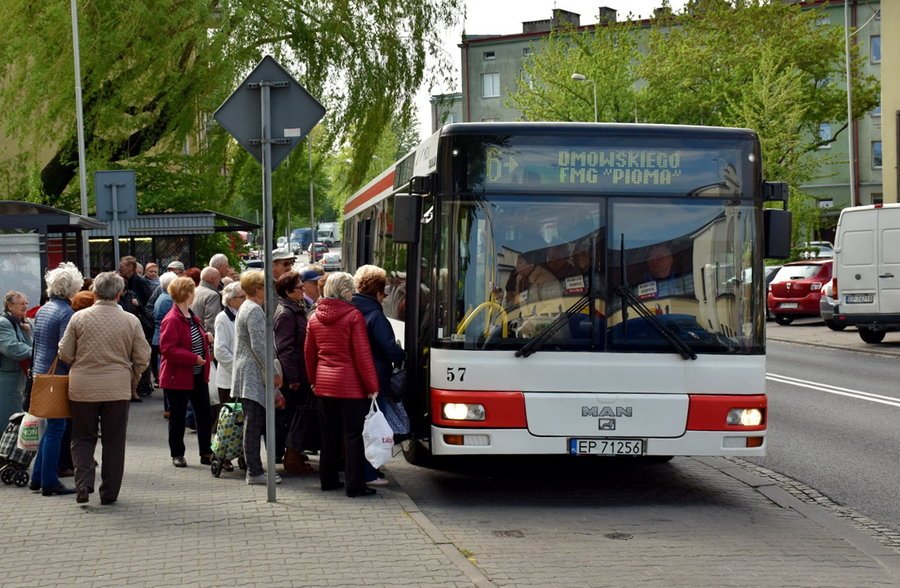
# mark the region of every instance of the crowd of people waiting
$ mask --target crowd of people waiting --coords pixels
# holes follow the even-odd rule
[[[185,429],[195,430],[200,465],[211,464],[211,440],[222,403],[239,402],[244,414],[243,448],[247,485],[267,483],[260,452],[266,435],[266,284],[263,271],[251,269],[238,276],[225,254],[215,254],[206,268],[188,268],[179,260],[170,261],[161,275],[155,262],[142,267],[133,256],[122,257],[117,270],[85,278],[74,264],[65,262],[45,274],[46,298],[32,308],[23,292],[8,291],[0,324],[0,423],[6,423],[13,414],[27,408],[26,374],[68,374],[71,419],[48,419],[32,468],[29,488],[46,496],[76,494],[76,503],[85,504],[95,489],[96,443],[101,441],[99,498],[104,506],[118,501],[124,473],[129,404],[151,396],[156,388],[162,388],[171,462],[176,468],[187,468]],[[338,271],[326,276],[319,265],[295,272],[293,256],[281,252],[273,263],[275,365],[276,429],[266,443],[287,476],[315,474],[309,456],[319,453],[319,477],[322,491],[344,488],[348,497],[369,496],[388,481],[365,460],[362,432],[371,399],[390,389],[391,370],[406,358],[382,309],[388,277],[383,269],[367,264],[352,275]],[[224,461],[223,471],[234,471],[235,464]],[[60,481],[74,475],[74,488]],[[338,476],[343,463],[344,481]]]

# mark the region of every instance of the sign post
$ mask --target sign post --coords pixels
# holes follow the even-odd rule
[[[119,220],[137,218],[135,175],[135,170],[123,170],[121,171],[97,171],[94,175],[95,196],[97,209],[97,220],[103,220],[112,221],[113,257],[114,271],[117,271],[120,258],[120,231]]]
[[[265,56],[215,113],[214,118],[246,149],[262,164],[263,233],[264,253],[266,331],[265,364],[267,452],[267,501],[276,501],[275,482],[274,331],[274,285],[272,271],[273,220],[272,201],[272,172],[290,152],[324,116],[325,108],[313,97],[271,56]]]

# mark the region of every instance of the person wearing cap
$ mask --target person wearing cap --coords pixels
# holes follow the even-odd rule
[[[185,267],[182,262],[177,260],[172,260],[165,269],[176,274],[176,276],[180,276],[185,272]]]
[[[314,269],[306,269],[300,275],[302,286],[304,304],[308,313],[313,311],[316,304],[320,296],[319,282],[320,276]]]
[[[285,250],[280,250],[273,255],[273,265],[272,269],[273,279],[277,281],[281,275],[292,269],[296,259],[295,255]]]

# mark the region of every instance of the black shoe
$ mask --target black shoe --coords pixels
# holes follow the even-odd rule
[[[143,400],[139,397],[134,397],[130,399],[130,402],[137,403],[143,402]]]
[[[173,457],[172,462],[175,467],[182,468],[187,467],[187,463],[184,457],[183,456],[179,457]]]
[[[212,461],[212,456],[210,453],[209,455],[203,456],[200,457],[200,463],[203,465],[211,465]]]
[[[41,490],[41,485],[30,482],[28,486],[30,491],[35,492],[40,492]]]
[[[84,487],[77,490],[76,495],[76,503],[80,504],[84,504],[88,502],[89,498],[89,489]]]
[[[44,489],[41,491],[43,496],[67,495],[76,493],[76,490],[73,488],[69,488],[61,483],[51,488]]]
[[[374,495],[378,492],[374,488],[364,487],[364,489],[357,491],[348,491],[346,496],[353,498],[353,497],[368,496]]]
[[[321,491],[330,491],[340,489],[345,487],[344,482],[337,482],[329,484],[321,484]]]
[[[101,501],[101,505],[110,505],[114,504],[117,500],[118,499],[103,499],[102,497]]]

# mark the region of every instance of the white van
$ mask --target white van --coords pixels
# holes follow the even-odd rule
[[[884,338],[886,332],[900,329],[900,204],[880,204],[846,208],[841,211],[836,233],[833,287],[836,305],[833,320],[838,325],[857,326],[861,339],[867,343],[880,343]]]

